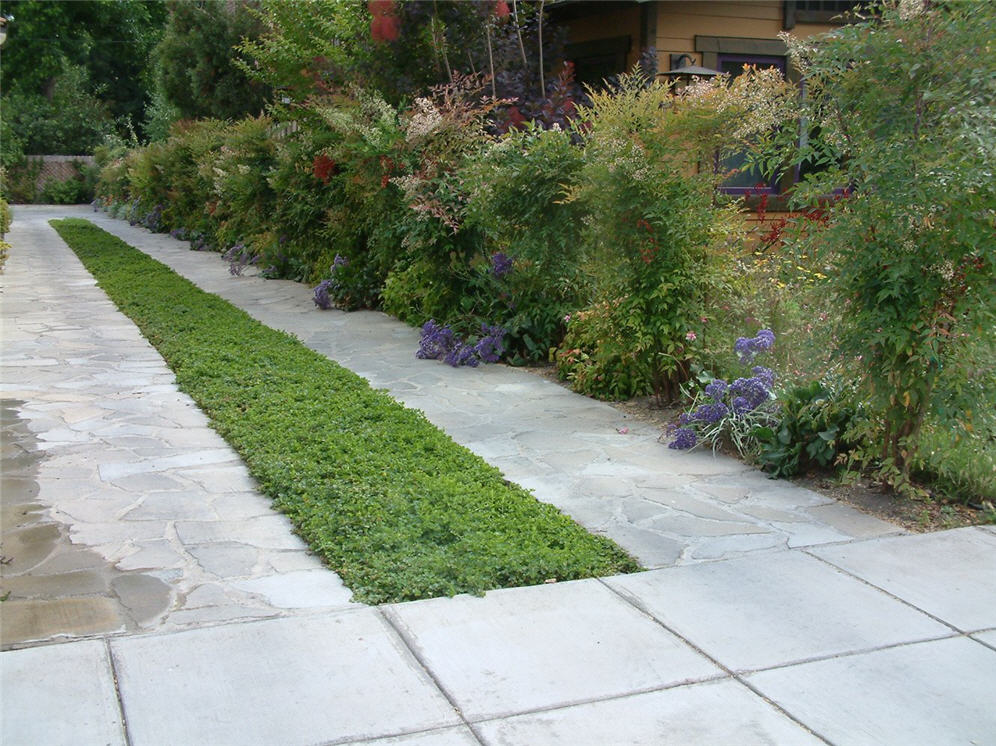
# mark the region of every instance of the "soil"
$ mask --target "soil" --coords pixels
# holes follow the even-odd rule
[[[850,505],[861,511],[900,526],[909,532],[922,533],[992,522],[993,513],[973,508],[963,503],[950,501],[940,496],[927,496],[920,498],[908,498],[887,492],[866,480],[842,479],[832,473],[813,473],[790,479],[796,484]],[[663,432],[670,423],[674,422],[683,410],[677,407],[660,406],[653,397],[645,396],[609,404],[633,419],[658,427]],[[528,372],[567,387],[557,376],[555,367],[550,365],[524,367]]]

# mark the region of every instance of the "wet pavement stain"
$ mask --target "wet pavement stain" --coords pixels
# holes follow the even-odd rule
[[[47,507],[38,501],[38,473],[46,453],[38,447],[38,439],[18,413],[23,402],[3,399],[0,403],[0,515],[0,649],[5,650],[43,642],[133,631],[167,612],[173,603],[170,587],[158,578],[138,572],[125,572],[114,567],[101,555],[70,540],[67,526],[49,517]]]

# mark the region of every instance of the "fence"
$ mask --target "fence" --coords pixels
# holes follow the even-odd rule
[[[79,163],[85,165],[90,165],[94,163],[94,157],[90,155],[42,155],[40,156],[27,156],[29,163],[35,167],[40,163],[40,168],[36,177],[35,184],[36,189],[39,193],[47,183],[54,181],[59,182],[77,177],[77,171],[74,163]]]

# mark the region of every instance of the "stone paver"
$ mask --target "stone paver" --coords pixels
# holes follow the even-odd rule
[[[691,567],[674,568],[606,579],[606,583],[627,596],[662,623],[732,670],[741,671],[771,667],[816,657],[824,657],[901,643],[951,635],[952,629],[813,558],[794,552],[780,552]]]
[[[178,391],[172,373],[131,322],[120,314],[45,221],[18,207],[18,218],[8,237],[15,247],[2,278],[3,352],[0,368],[0,396],[3,400],[3,591],[11,593],[3,605],[2,645],[6,648],[47,640],[179,627],[226,618],[277,616],[350,606],[350,593],[308,551],[284,517],[273,512],[233,450],[209,426],[208,421],[187,396]],[[197,589],[224,586],[225,608],[208,611],[196,604]],[[266,582],[293,568],[321,573],[322,579],[298,575],[281,591]]]
[[[830,741],[854,746],[888,744],[990,744],[996,740],[996,711],[990,698],[979,697],[979,690],[991,693],[996,689],[996,652],[965,637],[909,645],[758,673],[748,677],[748,681],[768,697]]]
[[[360,609],[323,617],[295,617],[150,636],[135,636],[110,642],[126,714],[132,746],[151,744],[292,745],[367,739],[460,724],[461,720],[434,687],[416,660],[373,609]]]
[[[524,711],[636,692],[723,675],[721,671],[675,636],[632,608],[595,580],[495,591],[480,599],[463,596],[386,607],[386,613],[464,714],[471,719],[493,718]]]
[[[893,539],[883,539],[835,547],[813,549],[812,553],[828,562],[856,575],[932,615],[939,617],[963,631],[981,630],[996,626],[996,535],[976,528],[965,528],[905,538],[900,543]]]
[[[655,432],[609,407],[517,370],[493,365],[471,372],[413,359],[418,333],[378,313],[315,313],[306,286],[230,276],[218,258],[79,208],[15,208],[12,256],[1,279],[3,349],[0,357],[2,578],[2,676],[0,742],[150,745],[252,743],[427,746],[685,743],[991,743],[996,639],[996,529],[988,527],[914,537],[822,496],[706,453],[674,454],[657,442]],[[303,545],[255,488],[253,480],[126,318],[117,313],[44,221],[63,213],[89,217],[279,329],[285,328],[425,413],[454,437],[590,528],[615,538],[655,572],[550,585],[372,608],[348,604],[349,592]]]
[[[3,653],[0,666],[2,722],[0,741],[7,746],[77,746],[84,744],[123,746],[126,742],[122,719],[114,689],[114,682],[105,642],[96,640],[69,644],[40,647]]]

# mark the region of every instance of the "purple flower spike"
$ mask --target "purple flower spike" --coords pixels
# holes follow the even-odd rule
[[[501,252],[492,255],[491,260],[492,264],[491,271],[492,275],[497,279],[501,279],[512,271],[514,264],[514,260]]]
[[[670,443],[668,447],[675,450],[686,450],[695,446],[697,439],[695,432],[688,428],[678,428],[675,432],[674,440]]]
[[[328,310],[332,308],[332,303],[329,294],[329,289],[332,284],[331,280],[323,280],[318,286],[314,288],[314,293],[313,300],[316,306],[323,310]]]

